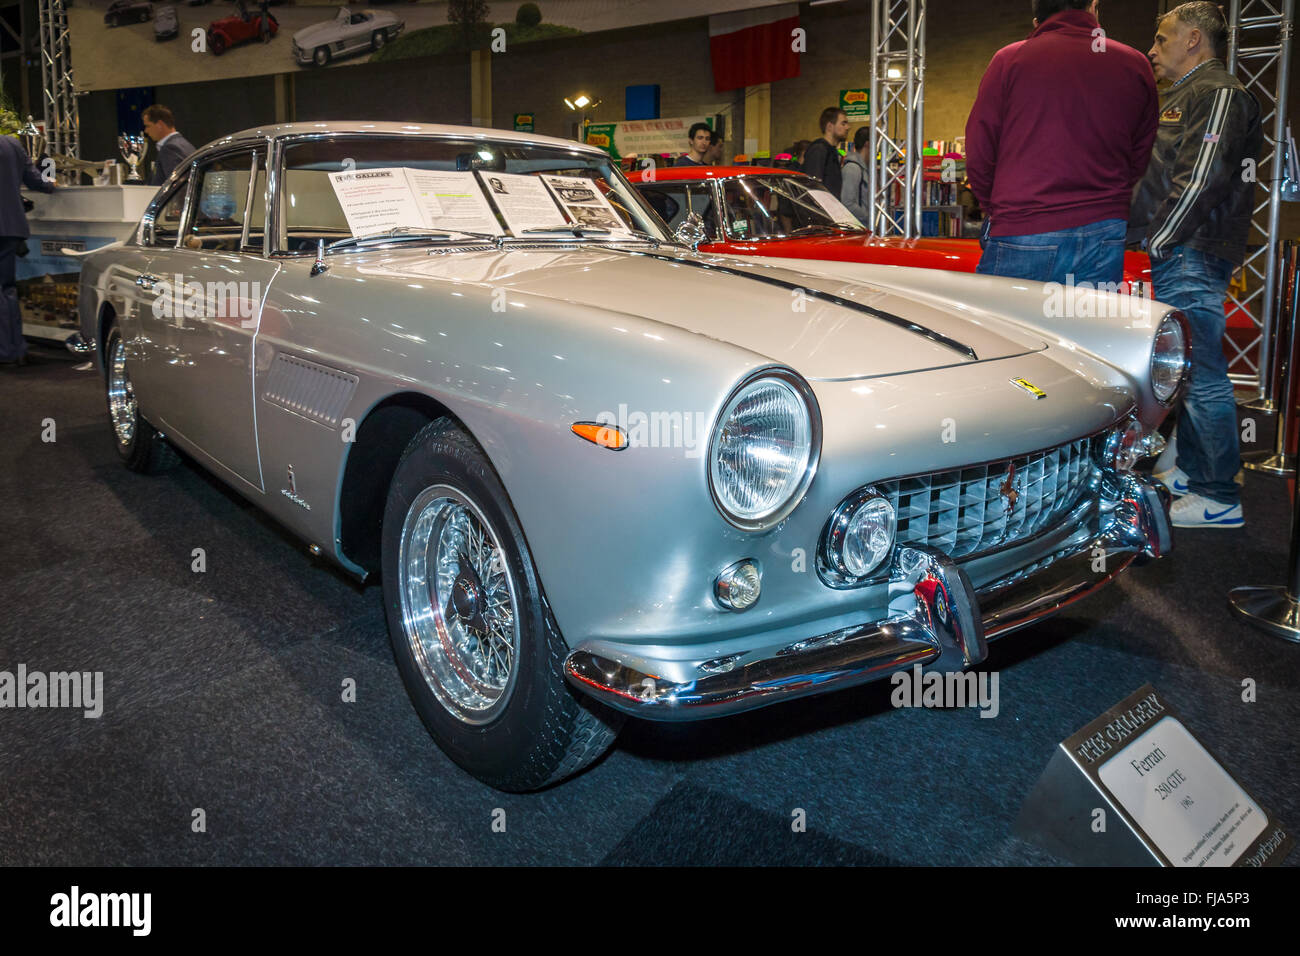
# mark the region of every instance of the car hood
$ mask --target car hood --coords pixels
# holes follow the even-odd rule
[[[1048,347],[1040,337],[954,299],[916,302],[900,291],[813,275],[749,260],[696,255],[678,250],[635,252],[604,248],[535,251],[441,252],[437,249],[351,256],[342,259],[338,266],[367,278],[386,278],[427,289],[475,286],[505,307],[534,308],[529,298],[606,310],[611,314],[631,314],[755,352],[815,380],[850,380],[969,364],[1040,351]]]

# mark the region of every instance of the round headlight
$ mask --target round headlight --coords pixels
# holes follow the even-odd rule
[[[832,586],[849,586],[859,583],[879,567],[892,554],[897,528],[896,514],[892,503],[873,488],[864,488],[853,494],[839,506],[828,523],[823,539],[823,557],[829,576],[822,574]]]
[[[763,530],[776,524],[791,512],[811,482],[817,464],[820,447],[820,417],[810,389],[802,379],[783,369],[767,369],[756,374],[736,389],[724,407],[712,434],[709,456],[709,480],[715,503],[727,521],[744,530]]]
[[[1183,383],[1190,366],[1190,354],[1184,322],[1177,313],[1169,312],[1162,318],[1154,339],[1151,360],[1151,378],[1154,395],[1163,406],[1171,404]]]

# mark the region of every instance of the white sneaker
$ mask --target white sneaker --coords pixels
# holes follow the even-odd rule
[[[1171,520],[1174,527],[1187,528],[1211,527],[1216,528],[1235,528],[1244,526],[1244,518],[1241,503],[1231,505],[1218,502],[1200,495],[1188,493],[1177,499],[1170,509]]]
[[[1175,497],[1181,497],[1190,494],[1189,479],[1186,473],[1175,465],[1167,471],[1155,471],[1152,476],[1164,483],[1170,490]]]

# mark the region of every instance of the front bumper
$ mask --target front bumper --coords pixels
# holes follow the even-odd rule
[[[888,617],[802,640],[751,660],[742,655],[697,663],[695,680],[673,681],[654,675],[642,659],[634,666],[596,653],[584,643],[566,658],[564,673],[571,684],[611,707],[643,718],[667,721],[692,720],[723,716],[787,700],[865,683],[920,664],[946,671],[970,668],[987,657],[987,641],[1039,620],[1100,589],[1140,557],[1159,558],[1171,550],[1170,492],[1156,480],[1134,475],[1111,478],[1116,486],[1113,504],[1095,537],[1038,561],[976,591],[964,571],[946,555],[929,548],[900,546],[895,561]]]

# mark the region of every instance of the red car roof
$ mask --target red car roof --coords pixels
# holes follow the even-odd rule
[[[654,169],[652,176],[650,170],[638,170],[628,174],[628,179],[633,183],[660,181],[675,181],[686,180],[701,181],[745,175],[763,175],[770,174],[800,176],[806,175],[799,170],[749,166],[678,166]]]

